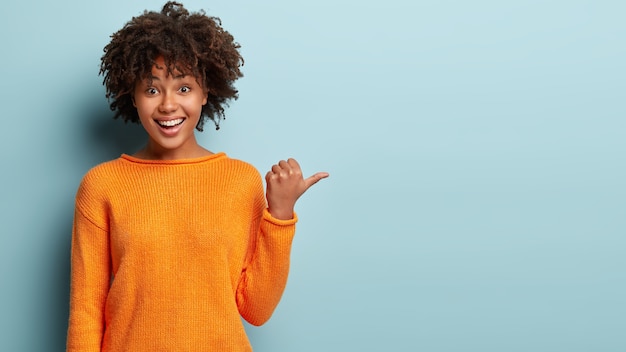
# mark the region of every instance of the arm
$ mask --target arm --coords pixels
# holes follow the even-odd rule
[[[297,218],[289,220],[281,220],[273,218],[268,211],[263,209],[260,224],[256,222],[256,233],[250,244],[250,250],[246,265],[243,270],[237,291],[237,302],[239,311],[242,317],[251,324],[258,326],[263,324],[269,319],[280,300],[286,284],[289,270],[291,245],[295,232],[295,225]]]
[[[266,174],[267,190],[267,209],[262,210],[262,215],[258,234],[251,243],[252,249],[243,272],[237,294],[237,301],[240,313],[248,322],[254,325],[261,325],[269,319],[278,304],[286,285],[289,269],[291,245],[295,231],[295,224],[297,220],[294,211],[296,201],[306,190],[323,178],[328,177],[328,173],[323,172],[315,174],[307,179],[303,179],[300,167],[293,158],[286,161],[281,161],[272,167],[271,171]],[[261,198],[255,202],[257,208],[266,206],[260,190]]]
[[[111,278],[110,253],[108,231],[101,226],[97,225],[79,209],[79,202],[86,200],[89,197],[83,197],[84,191],[81,186],[77,199],[72,236],[71,261],[70,311],[67,342],[67,352],[100,352],[105,325],[104,320],[104,308]]]

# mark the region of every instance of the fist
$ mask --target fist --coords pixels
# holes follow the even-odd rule
[[[274,218],[286,220],[291,219],[293,215],[295,204],[299,197],[311,187],[322,179],[330,175],[326,172],[319,172],[305,179],[302,174],[301,168],[295,159],[290,158],[287,161],[283,160],[272,166],[271,170],[266,175],[267,190],[266,195],[268,203],[268,209],[270,213]]]

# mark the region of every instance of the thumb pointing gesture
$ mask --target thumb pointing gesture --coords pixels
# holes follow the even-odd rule
[[[309,189],[312,186],[321,180],[321,179],[329,177],[329,173],[325,172],[319,172],[304,180],[306,188],[305,191]]]
[[[268,209],[271,215],[278,219],[292,219],[295,204],[299,197],[311,187],[322,179],[330,175],[326,172],[318,172],[304,180],[300,166],[295,159],[290,158],[287,161],[283,160],[272,166],[271,170],[266,175],[267,190],[266,195],[268,203]]]

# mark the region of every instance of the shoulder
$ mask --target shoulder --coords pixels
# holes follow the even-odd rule
[[[234,168],[246,174],[260,175],[259,172],[256,167],[255,167],[251,164],[245,161],[238,159],[227,157],[228,163]]]
[[[263,194],[263,180],[260,173],[257,168],[250,163],[237,159],[228,157],[223,159],[224,173],[220,175],[231,189],[236,189],[243,192]]]
[[[110,179],[115,177],[119,175],[120,170],[123,169],[123,163],[120,158],[108,161],[107,161],[97,165],[88,170],[84,176],[81,182],[81,186],[94,186],[100,184],[106,184]]]
[[[76,193],[75,202],[76,209],[96,223],[96,218],[98,224],[102,223],[103,213],[106,211],[110,190],[119,174],[118,170],[120,162],[117,158],[116,160],[108,161],[95,166],[86,172],[81,181]]]
[[[115,184],[119,182],[118,180],[125,174],[123,162],[118,158],[97,165],[88,170],[83,177],[78,188],[77,194],[77,198],[86,198],[99,199]]]
[[[251,164],[247,162],[237,159],[229,157],[225,157],[224,160],[224,165],[226,165],[227,169],[235,173],[237,178],[251,178],[255,179],[261,176],[257,168],[256,168]]]

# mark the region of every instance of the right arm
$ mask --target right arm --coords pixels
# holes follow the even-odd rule
[[[85,204],[93,203],[93,194],[87,191],[85,185],[81,184],[77,196],[72,234],[71,257],[70,302],[70,310],[67,343],[67,352],[100,352],[105,327],[104,310],[111,279],[110,247],[107,226],[97,224],[98,220],[92,220],[93,216],[89,216],[93,209],[83,209]]]

